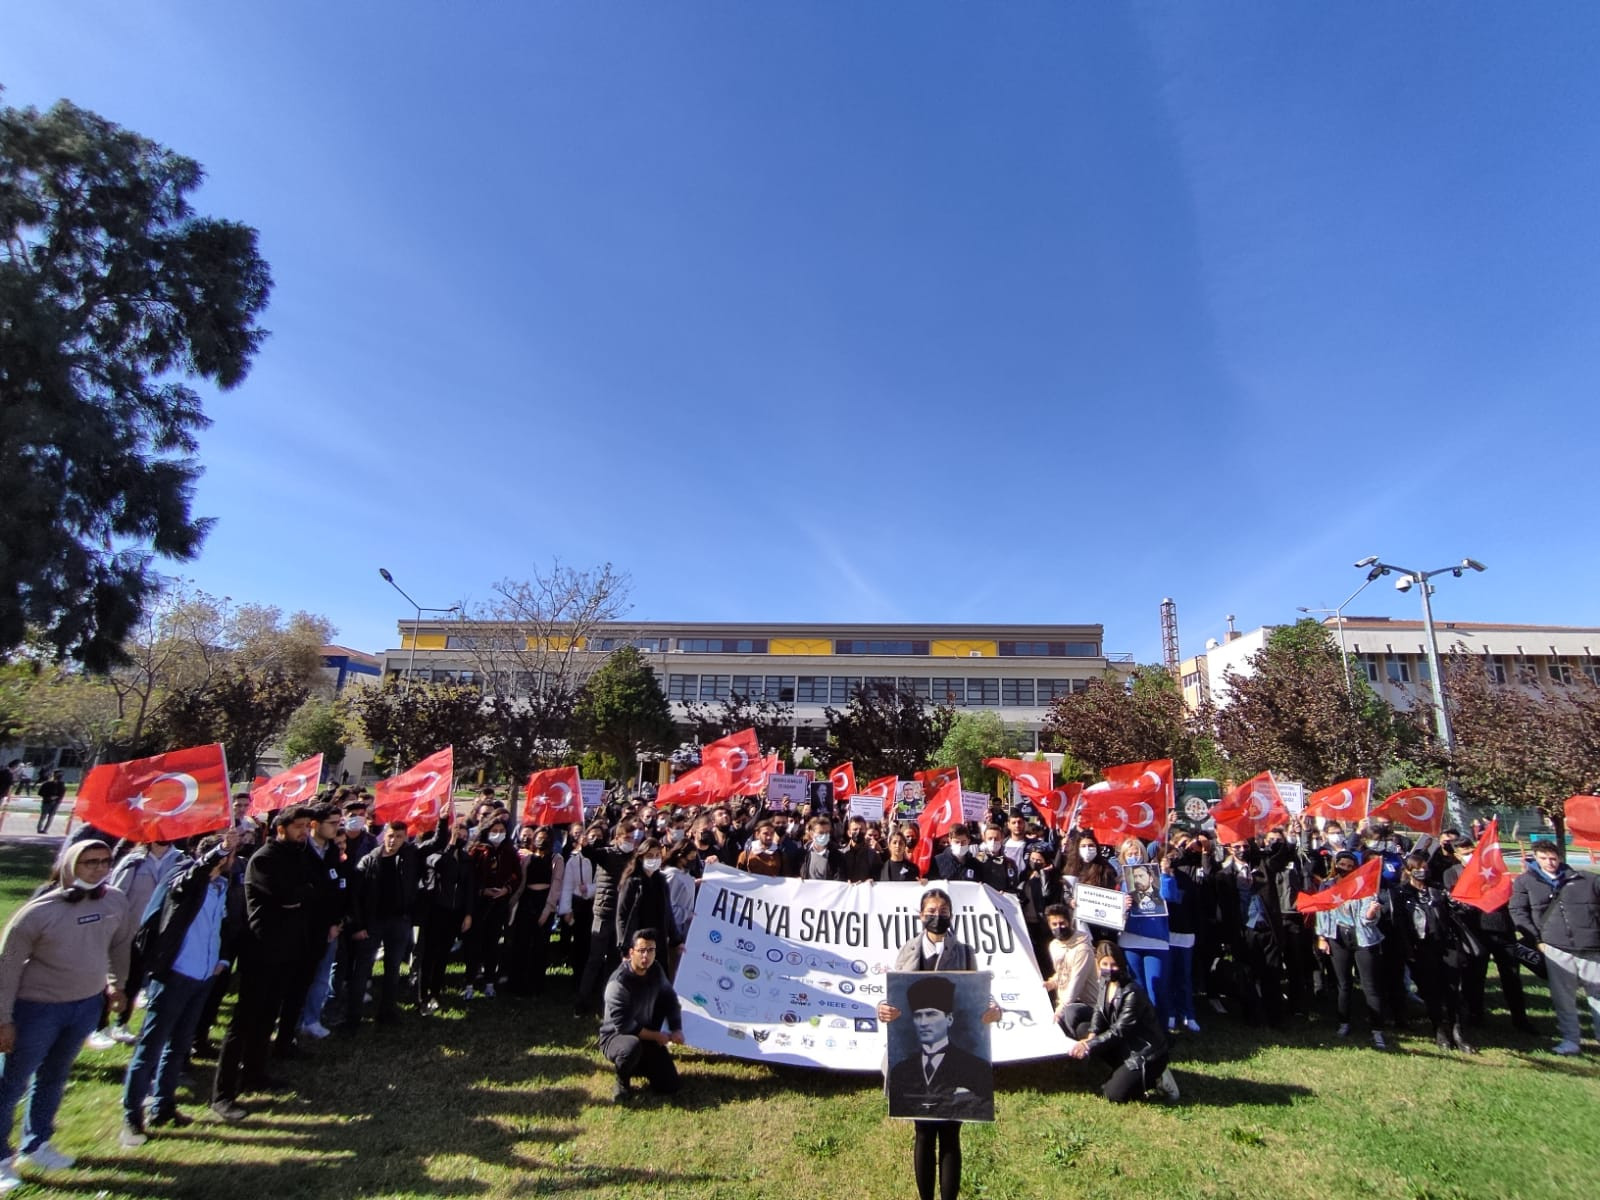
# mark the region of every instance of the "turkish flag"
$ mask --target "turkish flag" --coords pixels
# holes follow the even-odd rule
[[[1586,795],[1574,795],[1566,800],[1564,808],[1566,829],[1571,833],[1575,844],[1593,849],[1600,849],[1600,796]]]
[[[959,791],[959,768],[952,766],[944,766],[913,773],[913,778],[923,784],[925,796],[931,797],[952,780],[957,782]]]
[[[1341,781],[1314,792],[1307,798],[1303,815],[1344,822],[1358,822],[1366,817],[1370,801],[1372,780],[1368,778]]]
[[[897,794],[898,777],[894,776],[877,778],[869,783],[861,794],[881,798],[883,805],[883,810],[886,817],[891,813]]]
[[[442,817],[453,816],[453,747],[447,747],[422,760],[406,771],[378,782],[374,790],[373,816],[379,822],[404,821],[413,836],[434,828]]]
[[[1507,905],[1511,896],[1513,880],[1504,860],[1498,841],[1498,818],[1494,817],[1477,843],[1470,860],[1463,869],[1451,891],[1451,899],[1476,907],[1485,912],[1492,912]]]
[[[680,806],[699,806],[716,803],[733,795],[733,785],[726,771],[712,763],[705,763],[681,775],[658,789],[655,803],[657,807]]]
[[[1132,782],[1119,784],[1102,782],[1081,791],[1082,809],[1078,824],[1092,828],[1098,841],[1108,845],[1129,835],[1145,841],[1158,840],[1163,834],[1166,820],[1162,786],[1148,778],[1135,778]]]
[[[251,790],[247,815],[263,814],[295,805],[309,804],[314,798],[323,767],[323,755],[319,753],[261,782]]]
[[[523,823],[529,825],[548,825],[569,824],[582,820],[582,788],[579,770],[575,765],[533,772],[525,788],[526,807]]]
[[[1228,842],[1242,841],[1259,836],[1274,828],[1288,823],[1291,818],[1271,772],[1261,773],[1235,788],[1226,798],[1211,810],[1219,837]]]
[[[835,797],[839,799],[846,799],[856,794],[856,781],[853,762],[846,762],[835,767],[829,771],[828,778],[833,785]]]
[[[78,789],[73,817],[108,834],[138,842],[169,842],[227,827],[231,820],[227,769],[223,745],[213,744],[92,768]]]
[[[765,788],[769,775],[781,773],[782,764],[778,755],[776,753],[757,760],[756,767],[746,772],[743,778],[736,786],[737,794],[749,796],[760,795]]]
[[[1175,804],[1174,760],[1162,759],[1116,765],[1103,769],[1104,780],[1114,785],[1142,785],[1158,786],[1161,793],[1161,824],[1164,825]]]
[[[1053,768],[1049,762],[1025,762],[1017,759],[990,758],[983,760],[983,765],[1000,771],[1008,776],[1015,783],[1020,794],[1031,801],[1040,802],[1047,801],[1053,789]]]
[[[1369,819],[1386,818],[1413,831],[1437,837],[1443,829],[1447,795],[1445,788],[1406,788],[1392,794],[1369,812]]]
[[[1034,804],[1041,819],[1051,830],[1065,831],[1069,828],[1073,812],[1084,789],[1082,782],[1070,781],[1052,790],[1048,796]]]
[[[1301,892],[1294,903],[1298,912],[1306,914],[1332,910],[1349,901],[1376,897],[1380,886],[1383,861],[1381,856],[1375,856],[1341,880],[1316,892]]]
[[[953,778],[944,784],[928,802],[918,820],[919,834],[913,857],[925,879],[932,862],[934,841],[938,837],[948,835],[950,831],[963,824],[963,811],[959,778]]]
[[[736,793],[742,793],[748,778],[761,778],[763,762],[754,728],[748,728],[707,744],[701,748],[701,765],[714,765],[727,774]]]

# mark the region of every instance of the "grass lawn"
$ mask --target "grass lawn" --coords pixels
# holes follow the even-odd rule
[[[689,1051],[678,1055],[686,1087],[674,1104],[644,1097],[621,1109],[610,1104],[610,1080],[593,1045],[593,1023],[570,1017],[570,980],[556,978],[544,1002],[501,999],[462,1006],[317,1045],[314,1059],[275,1066],[294,1085],[235,1127],[203,1120],[182,1131],[159,1131],[137,1152],[116,1146],[126,1047],[83,1054],[75,1069],[55,1141],[81,1165],[10,1194],[23,1200],[46,1196],[253,1198],[549,1195],[648,1200],[672,1197],[874,1200],[912,1196],[908,1126],[888,1120],[877,1077],[766,1067]],[[1001,1068],[997,1073],[997,1123],[965,1129],[963,1197],[1025,1200],[1058,1194],[1125,1199],[1147,1197],[1594,1197],[1600,1188],[1600,1059],[1561,1060],[1545,1052],[1549,1039],[1521,1037],[1495,1016],[1479,1038],[1492,1048],[1472,1059],[1443,1055],[1416,1035],[1387,1056],[1335,1039],[1328,1019],[1298,1025],[1282,1039],[1266,1038],[1224,1017],[1182,1043],[1174,1065],[1184,1102],[1110,1107],[1089,1086],[1100,1074],[1065,1060]],[[8,916],[48,865],[43,849],[0,845],[0,916]],[[1536,1023],[1552,1028],[1541,992],[1533,1002]],[[208,1094],[209,1062],[196,1080]]]

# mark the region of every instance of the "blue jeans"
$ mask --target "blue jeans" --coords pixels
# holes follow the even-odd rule
[[[21,1150],[28,1154],[50,1139],[70,1070],[86,1039],[98,1026],[104,1002],[103,994],[97,993],[78,1001],[46,1002],[18,999],[14,1004],[15,1047],[11,1053],[0,1056],[0,1158],[12,1156],[11,1137],[17,1103],[26,1095],[27,1107]]]
[[[341,939],[335,937],[328,943],[323,958],[314,970],[311,984],[299,1022],[300,1027],[321,1023],[322,1013],[333,990],[333,971]]]
[[[1193,946],[1170,945],[1168,953],[1167,973],[1170,1001],[1169,1015],[1178,1021],[1197,1020],[1194,1004],[1193,983]]]
[[[1148,999],[1156,1011],[1163,1031],[1172,1013],[1171,1002],[1169,994],[1168,961],[1170,949],[1156,950],[1123,948],[1130,972],[1144,990]]]
[[[125,1079],[123,1106],[125,1116],[132,1121],[142,1121],[144,1103],[150,1095],[152,1080],[156,1083],[154,1111],[165,1115],[175,1111],[177,1084],[211,990],[211,980],[196,980],[172,971],[165,982],[151,979],[146,988],[147,1010]]]

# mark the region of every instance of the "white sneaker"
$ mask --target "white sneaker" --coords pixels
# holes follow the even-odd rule
[[[316,1039],[321,1039],[330,1036],[330,1031],[319,1022],[313,1022],[300,1027],[299,1032],[304,1035]]]
[[[7,1158],[0,1161],[0,1195],[8,1192],[23,1183],[22,1179],[16,1172],[14,1168],[15,1158]]]
[[[470,1001],[474,999],[476,994],[474,987],[468,984],[462,991],[462,998],[466,1001]]]
[[[485,984],[483,993],[486,998],[495,998],[496,992],[493,984]]]
[[[124,1026],[114,1026],[108,1031],[110,1037],[116,1043],[126,1045],[136,1043],[138,1039],[138,1034]]]
[[[1163,1073],[1157,1083],[1156,1088],[1169,1102],[1177,1102],[1180,1097],[1179,1089],[1169,1067]]]
[[[1169,1018],[1167,1022],[1167,1031],[1170,1033],[1176,1032],[1177,1024],[1175,1018]]]
[[[117,1041],[105,1030],[95,1030],[86,1040],[87,1047],[94,1050],[103,1050],[112,1048],[117,1045]]]
[[[1570,1040],[1563,1040],[1554,1047],[1552,1053],[1561,1056],[1577,1056],[1581,1054],[1581,1046],[1578,1042]]]
[[[1189,1018],[1184,1021],[1184,1026],[1187,1031],[1191,1033],[1198,1033],[1202,1030],[1199,1024],[1194,1018]]]
[[[16,1155],[15,1163],[18,1170],[26,1165],[46,1170],[63,1170],[71,1168],[77,1160],[72,1156],[63,1154],[56,1150],[48,1141],[41,1144],[32,1151]]]

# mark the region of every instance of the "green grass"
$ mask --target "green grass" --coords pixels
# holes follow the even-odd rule
[[[609,1103],[610,1079],[593,1047],[593,1025],[569,1017],[569,981],[561,976],[545,1001],[488,1000],[317,1046],[316,1059],[277,1066],[296,1086],[235,1127],[206,1122],[156,1136],[138,1152],[116,1146],[126,1048],[84,1053],[77,1064],[56,1140],[82,1164],[12,1196],[255,1198],[562,1195],[627,1200],[831,1197],[872,1200],[913,1196],[906,1123],[888,1121],[877,1078],[761,1066],[690,1051],[679,1055],[686,1088],[675,1104],[644,1097],[624,1109]],[[1059,1194],[1125,1200],[1137,1197],[1585,1198],[1595,1193],[1600,1157],[1592,1120],[1600,1108],[1600,1066],[1593,1057],[1563,1061],[1543,1052],[1547,1039],[1521,1037],[1497,1016],[1480,1035],[1490,1049],[1473,1059],[1442,1055],[1415,1036],[1389,1056],[1336,1041],[1328,1019],[1297,1026],[1283,1040],[1261,1038],[1225,1018],[1183,1043],[1175,1069],[1184,1103],[1110,1107],[1089,1087],[1100,1075],[1064,1060],[1002,1068],[997,1073],[997,1124],[965,1129],[963,1197],[1027,1200]],[[0,911],[10,913],[45,867],[44,852],[0,845]],[[1534,1019],[1550,1026],[1538,999]]]

